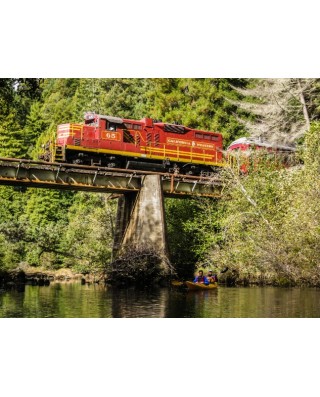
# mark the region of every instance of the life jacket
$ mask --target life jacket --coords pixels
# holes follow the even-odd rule
[[[198,276],[196,280],[198,281],[196,282],[204,282],[205,280],[204,281],[204,276]]]
[[[208,279],[212,282],[218,282],[218,278],[216,274],[212,274],[211,276],[207,276]]]

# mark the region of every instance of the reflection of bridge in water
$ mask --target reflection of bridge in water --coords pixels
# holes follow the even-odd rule
[[[114,255],[133,246],[155,247],[167,256],[167,248],[163,197],[181,198],[200,197],[220,198],[222,184],[219,177],[195,176],[113,168],[57,163],[19,159],[0,158],[0,185],[43,188],[121,194],[118,205],[115,236],[114,241]]]

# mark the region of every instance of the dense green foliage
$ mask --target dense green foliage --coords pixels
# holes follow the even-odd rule
[[[320,280],[318,251],[320,247],[319,242],[320,223],[319,210],[319,182],[320,170],[319,156],[320,138],[320,125],[315,123],[306,135],[303,153],[304,165],[281,170],[268,167],[258,170],[251,170],[250,174],[242,177],[228,171],[226,177],[231,182],[225,192],[225,200],[220,201],[219,216],[220,231],[216,237],[221,239],[211,249],[210,256],[221,266],[226,265],[231,267],[241,279],[249,281],[305,283],[319,284]]]
[[[305,110],[310,108],[311,129],[302,139],[300,155],[305,165],[281,170],[262,165],[244,177],[231,170],[226,170],[224,175],[226,186],[222,200],[195,199],[191,200],[166,199],[168,239],[172,263],[181,276],[190,278],[196,265],[213,267],[217,271],[227,265],[240,280],[282,281],[319,283],[319,261],[318,257],[320,224],[318,204],[319,196],[319,167],[320,127],[315,121],[318,117],[318,80],[304,82],[308,85]],[[268,112],[260,117],[247,106],[239,104],[249,102],[253,91],[266,86],[263,81],[246,79],[186,78],[131,79],[125,78],[82,79],[71,78],[67,79],[0,79],[0,156],[11,157],[37,158],[42,144],[55,133],[57,125],[66,122],[81,122],[85,111],[93,111],[120,117],[136,118],[149,117],[170,122],[177,122],[192,127],[223,132],[225,147],[234,139],[248,134],[246,126],[255,122],[267,124]],[[107,195],[53,191],[42,189],[15,190],[9,187],[0,187],[0,270],[26,265],[55,269],[68,267],[81,272],[98,271],[110,263],[112,247],[116,200],[109,200]],[[301,106],[290,107],[290,120],[304,120]]]

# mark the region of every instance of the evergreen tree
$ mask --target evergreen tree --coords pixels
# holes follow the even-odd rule
[[[58,124],[68,123],[73,121],[74,106],[73,99],[77,89],[80,83],[80,79],[68,78],[63,79],[59,78],[57,79],[45,79],[43,86],[43,93],[42,97],[43,101],[43,105],[41,110],[42,118],[49,126],[48,128],[51,132],[55,132]]]
[[[133,78],[131,79],[101,79],[100,84],[102,92],[99,105],[101,109],[101,112],[120,117],[127,118],[140,119],[144,117],[149,117],[146,106],[148,91],[150,88],[150,79],[145,79]]]
[[[24,139],[24,144],[27,150],[26,156],[31,157],[36,156],[35,146],[39,137],[40,137],[42,133],[45,133],[49,125],[43,118],[41,110],[42,110],[42,105],[39,101],[32,103],[29,113],[27,117],[26,124],[23,131]]]
[[[16,120],[15,114],[11,113],[5,120],[3,120],[0,126],[0,157],[22,158],[25,151],[24,141],[23,136],[23,132],[20,127]]]
[[[3,121],[8,115],[13,106],[14,96],[14,79],[10,79],[0,78],[0,125],[1,125]]]
[[[0,156],[9,157],[24,157],[27,153],[29,145],[32,139],[28,135],[28,131],[23,130],[33,100],[40,98],[41,91],[39,79],[0,79]]]

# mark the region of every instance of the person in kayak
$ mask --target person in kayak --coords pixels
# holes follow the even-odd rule
[[[208,282],[207,276],[206,278],[203,274],[203,271],[201,270],[199,270],[198,274],[193,281],[195,283],[199,283],[207,285],[209,285],[209,280]]]
[[[208,278],[209,283],[213,283],[218,282],[218,279],[217,274],[213,274],[212,270],[209,270],[207,276],[207,280]]]

